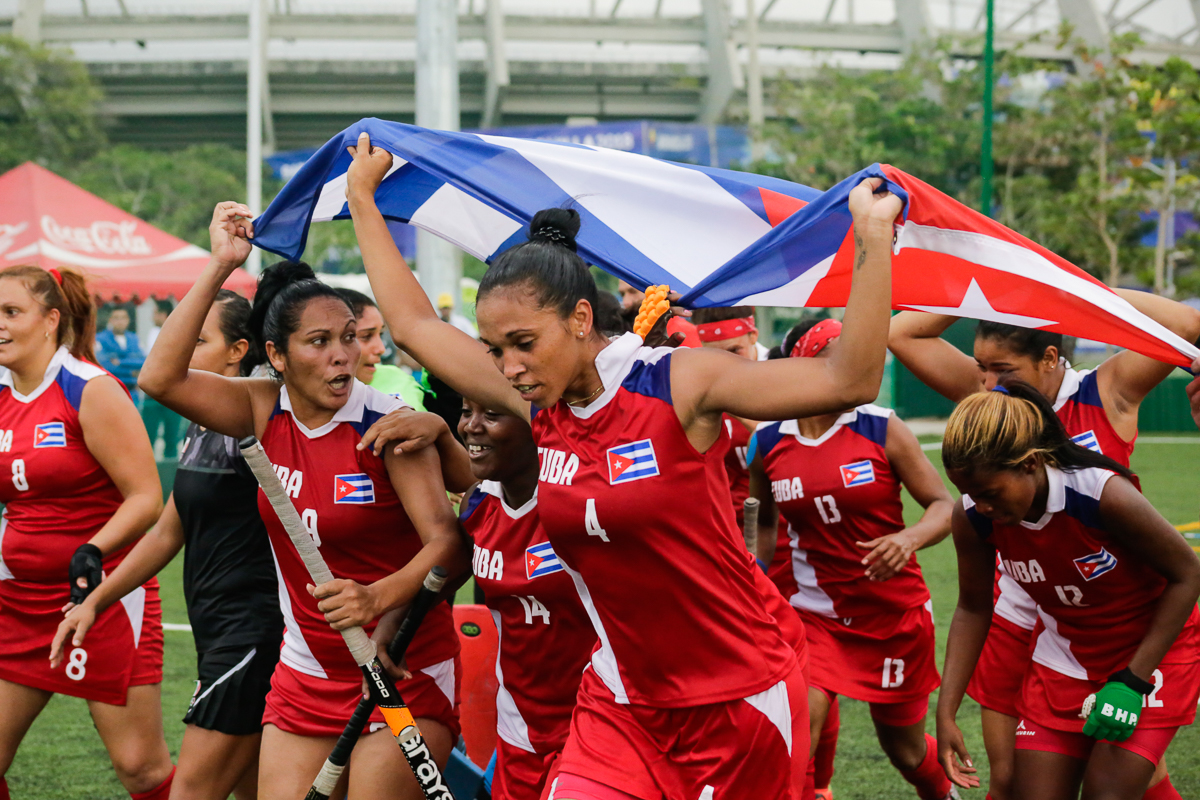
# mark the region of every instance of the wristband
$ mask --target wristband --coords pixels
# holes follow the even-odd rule
[[[1155,687],[1153,683],[1142,679],[1133,673],[1128,666],[1108,677],[1108,682],[1119,682],[1138,692],[1143,695],[1147,695],[1154,691]]]
[[[70,602],[76,605],[80,605],[99,584],[103,578],[102,553],[98,547],[90,543],[86,543],[79,546],[70,560],[68,572]],[[79,581],[82,577],[86,585],[80,586]]]
[[[756,557],[755,560],[757,564],[765,575],[768,571],[768,565],[766,564],[760,559]]]

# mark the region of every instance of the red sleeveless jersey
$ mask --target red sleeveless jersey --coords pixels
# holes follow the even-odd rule
[[[52,359],[42,383],[28,396],[17,394],[7,369],[0,376],[0,500],[4,505],[0,544],[0,576],[34,582],[61,583],[66,591],[69,562],[76,549],[90,539],[112,516],[124,500],[108,475],[87,449],[78,416],[86,382],[109,374],[99,367],[72,357],[66,348],[60,348]],[[106,572],[115,568],[129,547],[108,555],[103,561]]]
[[[904,530],[901,484],[891,467],[885,451],[890,410],[866,404],[839,417],[832,427],[818,439],[803,438],[795,420],[763,424],[756,433],[755,455],[760,455],[780,514],[787,522],[791,548],[791,568],[798,590],[789,598],[794,606],[828,618],[849,618],[887,611],[901,611],[924,604],[930,598],[915,554],[896,576],[885,582],[870,582],[861,561],[866,553],[854,545]]]
[[[1099,503],[1104,485],[1114,474],[1106,470],[1092,468],[1067,473],[1047,466],[1049,489],[1046,513],[1037,523],[1022,522],[1016,525],[998,524],[978,513],[969,495],[962,496],[963,507],[977,533],[996,547],[1007,573],[1037,604],[1037,622],[1032,660],[1058,673],[1079,680],[1101,681],[1127,666],[1149,626],[1167,581],[1102,530]],[[1162,663],[1189,663],[1200,661],[1200,612],[1193,608],[1190,618]]]
[[[570,576],[565,572],[540,524],[536,496],[517,510],[504,503],[499,482],[484,481],[464,502],[460,520],[474,542],[473,572],[500,634],[496,670],[499,687],[497,698],[497,733],[504,741],[526,751],[545,755],[561,750],[566,741],[581,679],[598,639]]]
[[[1136,440],[1127,442],[1122,439],[1112,426],[1100,398],[1095,370],[1078,371],[1068,366],[1054,404],[1054,408],[1068,435],[1077,443],[1108,456],[1123,466],[1129,467]],[[1037,622],[1036,604],[1001,566],[998,570],[995,591],[997,613],[1024,630],[1032,630]]]
[[[541,521],[564,568],[573,578],[601,642],[591,664],[618,701],[662,708],[688,707],[749,697],[778,683],[796,666],[796,659],[764,604],[763,590],[753,573],[757,568],[735,526],[721,447],[699,454],[689,442],[672,406],[670,370],[673,350],[645,348],[636,334],[624,334],[595,358],[605,393],[584,409],[561,403],[535,413],[532,424],[542,463],[538,492]]]
[[[737,525],[740,530],[743,526],[744,516],[744,503],[749,495],[749,472],[747,458],[747,452],[752,432],[738,419],[726,413],[721,421],[729,438],[729,448],[725,454],[724,460],[729,482]]]
[[[310,430],[293,417],[286,387],[281,387],[279,400],[260,442],[335,578],[351,579],[365,586],[402,569],[424,546],[392,486],[382,458],[368,449],[360,451],[355,448],[366,429],[382,416],[406,404],[355,380],[349,399],[328,424]],[[340,634],[329,626],[305,586],[313,582],[267,498],[259,491],[259,509],[269,536],[279,577],[279,597],[285,623],[281,662],[303,674],[342,681],[358,681],[361,675]],[[441,603],[429,612],[407,653],[407,664],[412,671],[453,658],[459,649],[449,605]],[[374,629],[374,622],[366,626],[368,633]]]

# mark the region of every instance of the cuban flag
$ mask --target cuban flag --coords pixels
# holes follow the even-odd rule
[[[614,485],[656,476],[660,474],[651,439],[645,439],[611,448],[606,451],[610,483]]]
[[[33,448],[67,447],[65,432],[65,427],[63,422],[59,421],[35,425]]]
[[[1114,569],[1119,561],[1103,547],[1100,551],[1074,560],[1075,565],[1085,581],[1090,581]]]
[[[1071,441],[1085,448],[1102,454],[1102,450],[1100,446],[1097,438],[1093,430],[1089,430],[1085,432],[1071,437]]]
[[[845,489],[875,482],[875,475],[873,465],[870,460],[864,460],[839,467]]]
[[[370,504],[375,502],[373,481],[365,472],[355,474],[334,475],[334,504],[346,503],[351,504]]]
[[[894,167],[875,163],[824,192],[772,177],[656,160],[649,157],[585,145],[433,130],[366,118],[338,134],[309,159],[255,223],[254,244],[289,259],[301,258],[311,223],[351,217],[345,199],[348,152],[363,131],[395,158],[375,198],[386,219],[428,230],[485,262],[526,239],[528,226],[538,209],[573,206],[583,218],[577,246],[582,258],[642,289],[649,284],[669,284],[689,307],[751,305],[844,307],[849,293],[853,252],[848,193],[866,177],[880,177],[906,204],[895,230],[892,307],[989,320],[1083,337],[1129,348],[1166,362],[1188,366],[1200,350],[1136,310],[1098,280],[1044,248]]]
[[[562,571],[563,567],[549,542],[545,542],[531,546],[526,549],[525,560],[527,580]]]

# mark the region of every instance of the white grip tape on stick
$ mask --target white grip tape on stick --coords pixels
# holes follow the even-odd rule
[[[242,453],[316,585],[323,584],[335,579],[308,532],[299,514],[289,498],[261,445],[255,438],[251,443],[240,446]],[[340,631],[356,663],[360,666],[368,665],[376,656],[376,648],[361,626]]]
[[[760,506],[760,501],[755,498],[748,498],[743,502],[744,520],[743,531],[745,544],[749,552],[757,557],[756,550],[758,531],[758,521]]]

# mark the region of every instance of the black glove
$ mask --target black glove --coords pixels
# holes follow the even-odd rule
[[[89,542],[79,546],[71,559],[69,567],[70,602],[77,605],[82,603],[93,590],[98,586],[102,579],[102,554],[99,548]]]

